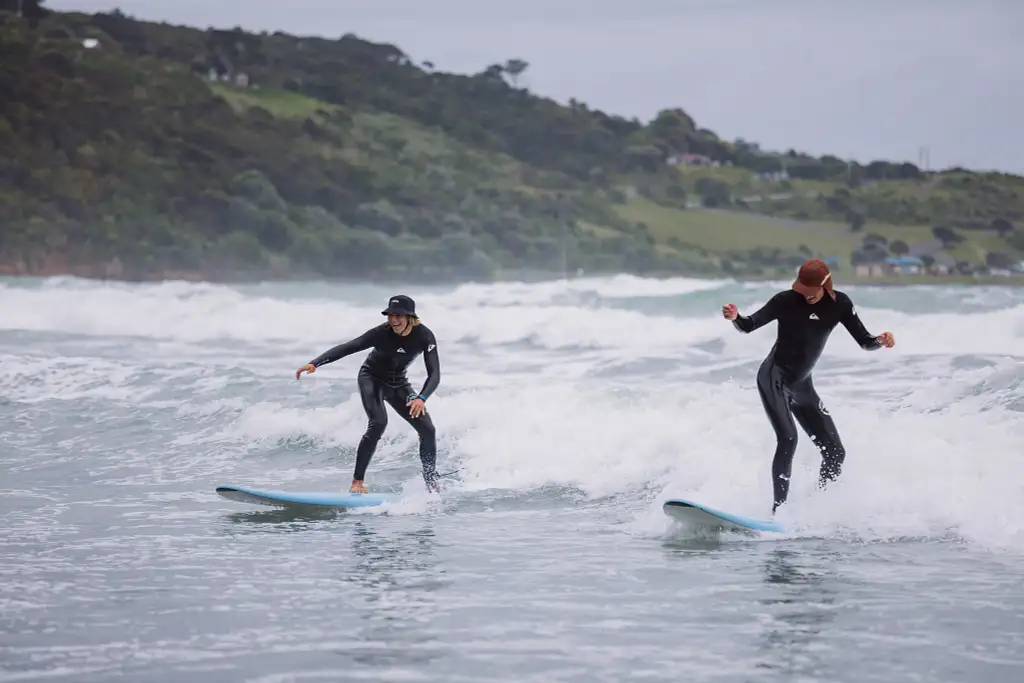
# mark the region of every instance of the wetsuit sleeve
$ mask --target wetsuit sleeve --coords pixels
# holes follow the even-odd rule
[[[744,333],[749,333],[754,331],[772,321],[777,319],[784,307],[785,302],[783,298],[783,293],[775,295],[763,306],[753,314],[749,316],[738,315],[736,319],[732,321],[734,327]]]
[[[851,300],[844,296],[843,307],[843,311],[841,322],[849,333],[862,349],[869,350],[875,350],[883,346],[876,337],[868,332],[862,321],[857,314],[854,306]]]
[[[424,362],[427,372],[427,376],[423,386],[418,396],[425,400],[437,389],[440,379],[440,368],[438,351],[436,345],[436,339],[431,331],[426,330],[426,346],[424,352]]]
[[[338,345],[326,351],[314,359],[309,362],[316,367],[331,363],[357,352],[368,349],[375,345],[379,328],[372,328],[360,336],[351,340]]]

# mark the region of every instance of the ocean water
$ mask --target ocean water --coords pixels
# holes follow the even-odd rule
[[[563,282],[412,288],[293,283],[244,286],[103,283],[64,278],[0,281],[0,681],[102,682],[495,681],[911,681],[1020,682],[1024,671],[1024,289],[1004,287],[846,288],[871,332],[893,331],[896,348],[866,353],[839,326],[816,372],[816,384],[849,450],[843,478],[826,492],[816,491],[817,453],[803,434],[797,449],[790,502],[779,514],[790,531],[758,537],[696,534],[663,515],[661,501],[678,495],[758,518],[770,513],[773,436],[753,387],[756,368],[773,343],[774,325],[743,336],[720,317],[720,306],[732,301],[749,313],[785,284],[615,278]],[[439,342],[443,381],[428,406],[438,429],[440,471],[458,470],[439,497],[423,492],[414,432],[394,413],[367,476],[368,486],[404,494],[396,505],[346,512],[289,512],[225,501],[213,492],[219,482],[308,490],[347,490],[364,417],[354,388],[362,353],[295,380],[294,371],[316,354],[377,324],[389,294],[410,293]],[[415,385],[425,377],[419,360],[409,374]]]

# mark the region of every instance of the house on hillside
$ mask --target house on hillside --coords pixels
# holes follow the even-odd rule
[[[864,263],[858,264],[855,268],[855,275],[858,277],[879,277],[885,275],[885,269],[883,264],[881,262],[877,263]]]
[[[207,75],[208,80],[212,82],[221,82],[241,88],[246,88],[250,87],[250,80],[249,76],[246,72],[230,73],[225,72],[221,73],[215,68],[209,68]]]
[[[716,166],[719,164],[708,157],[703,155],[689,153],[687,154],[670,156],[666,161],[670,165],[701,166]]]
[[[783,167],[783,170],[751,174],[752,180],[756,182],[780,182],[791,179],[788,173]]]
[[[924,269],[924,265],[923,260],[917,257],[904,256],[902,257],[892,257],[886,258],[885,263],[888,271],[892,274],[898,275],[905,274],[920,274]]]
[[[207,79],[211,82],[218,82],[234,86],[240,88],[248,88],[252,85],[249,74],[243,71],[237,70],[231,60],[227,57],[223,55],[216,55],[206,60],[207,66],[206,65]],[[201,61],[193,70],[199,70],[202,65]]]
[[[931,275],[944,276],[956,272],[957,265],[955,260],[947,256],[940,256],[934,257],[934,263],[926,269]]]

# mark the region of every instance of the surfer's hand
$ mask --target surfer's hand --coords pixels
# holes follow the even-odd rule
[[[426,412],[425,403],[422,398],[411,398],[406,404],[410,409],[410,417],[417,418]]]
[[[722,307],[723,317],[728,320],[735,320],[738,316],[738,307],[734,304],[728,304]]]
[[[884,332],[876,338],[884,347],[888,348],[892,348],[895,344],[894,337],[891,332]]]
[[[316,371],[316,367],[311,363],[303,366],[296,371],[296,380],[300,379],[300,376],[304,371],[310,374],[314,373]]]

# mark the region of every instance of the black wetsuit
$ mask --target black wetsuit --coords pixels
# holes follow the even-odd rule
[[[849,296],[837,290],[834,300],[826,294],[815,304],[809,304],[803,296],[792,289],[777,294],[750,317],[738,316],[733,325],[745,334],[751,332],[774,320],[778,320],[778,335],[772,350],[762,363],[757,375],[757,386],[763,405],[777,437],[777,444],[772,467],[774,494],[773,511],[787,500],[792,463],[798,438],[793,416],[823,454],[818,484],[822,487],[839,476],[845,457],[845,450],[833,420],[813,386],[811,374],[833,329],[841,323],[864,350],[880,349],[881,343],[865,329]]]
[[[416,325],[407,336],[400,336],[384,323],[351,340],[330,349],[311,361],[314,366],[319,367],[368,348],[373,349],[360,368],[357,382],[363,406],[368,418],[368,426],[358,445],[354,479],[361,481],[387,424],[387,416],[384,405],[385,401],[417,431],[419,438],[419,452],[425,480],[430,487],[437,478],[435,466],[436,454],[435,426],[426,411],[419,418],[411,418],[407,401],[417,397],[426,401],[437,388],[440,378],[439,358],[434,333],[423,324]],[[420,353],[424,354],[427,377],[418,395],[412,388],[406,376],[406,369]]]

